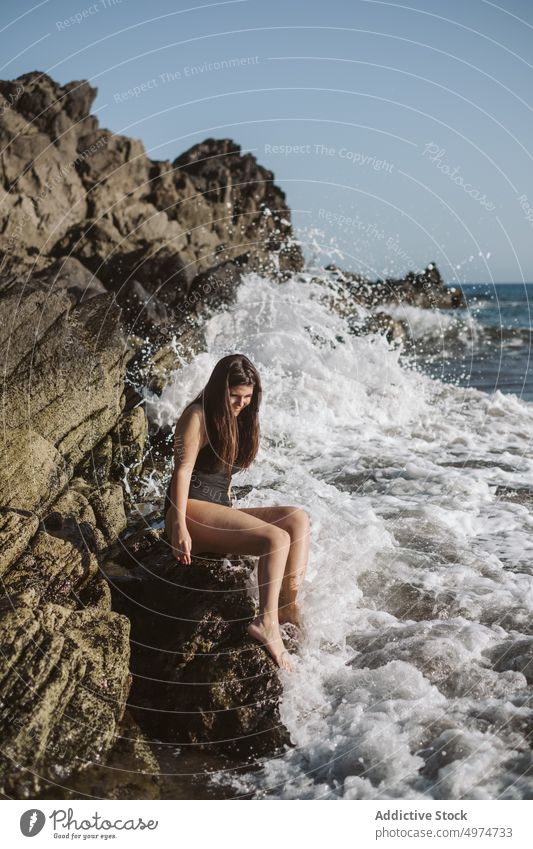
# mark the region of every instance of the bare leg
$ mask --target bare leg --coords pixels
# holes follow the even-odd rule
[[[309,553],[309,532],[308,527],[296,532],[292,539],[279,598],[279,623],[289,622],[299,627],[301,625],[299,605],[296,601],[298,590],[305,576]]]
[[[288,533],[277,530],[277,534],[284,533],[285,539],[268,552],[260,556],[258,564],[259,614],[247,627],[247,631],[250,636],[263,643],[281,667],[292,671],[287,651],[284,646],[279,628],[279,615],[278,611],[279,597],[286,562],[290,545],[290,539]]]
[[[273,507],[241,508],[241,512],[248,513],[284,529],[289,533],[291,540],[290,548],[286,563],[279,599],[279,620],[280,624],[288,622],[300,627],[300,611],[296,599],[298,591],[306,572],[309,554],[310,538],[310,524],[307,512],[294,506],[271,506]]]
[[[279,527],[250,516],[235,508],[193,499],[187,499],[186,523],[192,540],[191,555],[206,551],[222,553],[228,552],[259,555],[258,576],[260,607],[259,615],[247,626],[248,634],[263,644],[280,667],[289,670],[293,669],[279,629],[278,607],[280,590],[290,547],[290,534]],[[170,508],[166,517],[167,533],[169,540],[172,529],[172,514]]]

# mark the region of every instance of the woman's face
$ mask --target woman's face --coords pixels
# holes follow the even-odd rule
[[[243,385],[230,387],[230,403],[235,415],[238,415],[242,409],[248,405],[251,401],[253,396],[253,386]]]

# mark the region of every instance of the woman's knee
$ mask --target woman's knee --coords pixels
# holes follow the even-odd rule
[[[265,551],[266,552],[281,550],[290,548],[291,538],[288,531],[278,526],[269,524],[262,529],[261,536]]]
[[[288,531],[292,541],[298,540],[310,532],[310,517],[306,510],[298,507],[290,507],[281,527]]]

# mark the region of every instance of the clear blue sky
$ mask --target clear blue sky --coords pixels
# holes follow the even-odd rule
[[[43,0],[3,0],[1,8],[2,78],[12,78],[32,70],[44,71],[61,83],[86,78],[99,89],[95,105],[102,127],[141,139],[152,159],[171,159],[208,136],[231,138],[273,171],[286,195],[299,236],[307,242],[306,254],[337,248],[344,256],[330,255],[340,264],[374,276],[401,273],[435,259],[448,282],[533,280],[533,5],[525,0],[406,0],[406,4],[368,0],[242,0],[210,3],[199,0]]]

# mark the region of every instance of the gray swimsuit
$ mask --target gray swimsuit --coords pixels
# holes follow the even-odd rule
[[[231,477],[241,469],[238,465],[234,464],[229,475],[222,471],[216,472],[210,472],[201,468],[205,461],[205,457],[213,451],[208,443],[199,453],[191,477],[188,498],[203,501],[218,503],[228,507],[232,506],[229,494],[229,488]],[[164,510],[164,519],[171,504],[170,490],[171,481],[166,492]]]

